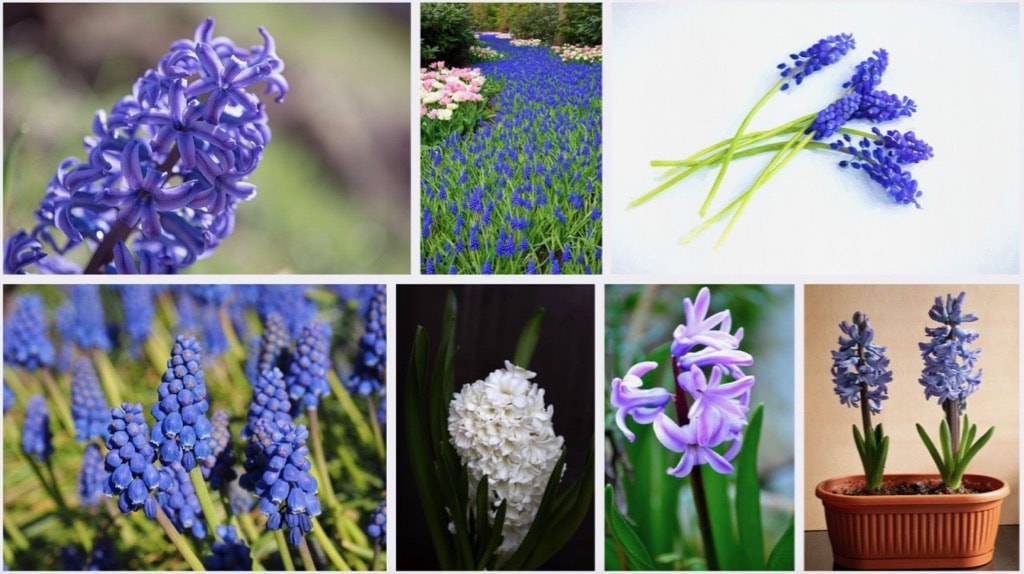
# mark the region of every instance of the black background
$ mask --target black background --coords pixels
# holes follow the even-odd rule
[[[554,406],[553,422],[556,433],[564,437],[568,455],[563,484],[581,475],[593,434],[595,389],[594,356],[594,285],[529,286],[525,285],[397,285],[397,356],[398,444],[396,518],[398,525],[398,548],[397,565],[399,570],[426,570],[439,568],[412,478],[405,446],[403,420],[403,392],[416,325],[422,325],[430,336],[431,347],[428,356],[432,360],[440,341],[441,319],[446,293],[453,290],[458,302],[458,318],[455,336],[459,346],[455,368],[455,388],[486,378],[489,373],[504,366],[504,360],[512,360],[521,328],[539,306],[546,310],[539,341],[529,368],[538,374],[532,381],[545,391],[545,403]],[[570,542],[540,569],[546,570],[594,570],[594,511],[592,507]]]

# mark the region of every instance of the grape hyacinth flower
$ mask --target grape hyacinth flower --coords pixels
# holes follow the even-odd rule
[[[386,547],[387,543],[387,518],[386,501],[379,504],[370,516],[370,521],[366,529],[367,534],[376,541],[379,546]]]
[[[330,390],[327,373],[331,366],[329,348],[332,334],[328,324],[316,321],[303,328],[302,332],[297,339],[286,379],[286,383],[292,405],[292,415],[296,416],[305,408],[317,408],[321,397],[326,396]]]
[[[22,367],[30,371],[53,366],[55,362],[55,353],[54,348],[47,335],[47,319],[41,296],[34,294],[26,294],[14,297],[11,313],[4,323],[4,362],[10,365]]]
[[[16,401],[16,397],[14,393],[7,384],[5,379],[3,385],[3,413],[6,414],[10,408],[14,405]]]
[[[275,368],[263,373],[253,386],[253,398],[247,413],[248,423],[242,433],[243,438],[249,439],[255,431],[255,422],[261,419],[268,419],[283,423],[292,422],[291,409],[291,404],[284,377],[279,369]]]
[[[149,336],[155,313],[153,298],[153,288],[149,285],[120,285],[115,288],[120,292],[123,310],[123,320],[122,327],[129,339],[129,350],[132,356],[138,356],[144,343]]]
[[[27,455],[34,456],[41,461],[46,461],[53,452],[52,439],[52,433],[49,427],[49,412],[45,398],[40,395],[33,395],[28,402],[24,424],[22,431],[22,451]]]
[[[217,539],[212,545],[211,554],[204,559],[203,564],[207,570],[216,571],[251,571],[253,565],[249,547],[238,537],[234,526],[217,525],[216,529]]]
[[[81,349],[96,349],[109,352],[111,344],[105,320],[103,306],[98,285],[73,285],[70,289],[70,298],[58,310],[58,325],[65,339],[73,342]]]
[[[316,304],[306,296],[307,287],[302,285],[261,285],[257,305],[257,313],[265,322],[269,316],[274,313],[279,314],[286,324],[288,329],[287,333],[290,338],[297,337],[301,332],[302,328],[314,320],[317,312]]]
[[[283,352],[289,347],[291,340],[288,328],[281,314],[272,311],[263,320],[263,331],[260,337],[254,339],[247,359],[246,374],[251,383],[255,387],[260,376],[264,373],[280,367],[279,360]]]
[[[104,493],[109,496],[118,495],[118,507],[124,515],[142,508],[148,519],[155,519],[158,509],[158,503],[154,495],[159,491],[165,492],[170,489],[172,480],[168,472],[155,468],[156,453],[150,441],[149,428],[146,423],[141,403],[126,403],[112,409],[107,441],[108,452],[105,458],[106,481],[104,485]]]
[[[245,472],[240,479],[240,486],[255,493],[258,498],[260,511],[268,517],[267,526],[268,530],[278,530],[287,524],[289,544],[298,547],[303,541],[305,534],[311,532],[313,527],[312,518],[321,512],[317,481],[310,473],[309,451],[306,444],[309,434],[304,425],[296,425],[292,422],[259,417],[251,423],[252,432],[246,449]]]
[[[384,370],[386,363],[386,317],[387,311],[386,290],[384,285],[376,285],[364,318],[365,322],[365,330],[359,341],[359,350],[354,362],[354,372],[347,382],[346,386],[350,393],[366,396],[378,391],[384,386]]]
[[[89,244],[94,252],[84,272],[149,273],[174,273],[211,254],[233,229],[237,204],[255,196],[255,187],[246,181],[258,166],[271,137],[266,107],[251,90],[261,82],[278,103],[284,100],[288,87],[272,36],[261,26],[262,45],[247,49],[235,45],[229,38],[213,35],[214,20],[210,17],[198,26],[192,39],[174,41],[155,69],[147,70],[135,83],[130,93],[117,101],[109,112],[98,111],[93,119],[92,134],[85,139],[86,159],[68,158],[60,164],[36,213],[36,225],[31,231],[17,230],[5,244],[5,273],[23,273],[31,264],[43,272],[69,273],[80,270],[62,256],[82,244]]]
[[[87,559],[78,547],[69,545],[60,548],[60,559],[63,571],[108,571],[119,570],[123,568],[119,563],[115,554],[114,544],[110,538],[104,536],[96,541]]]
[[[888,130],[884,136],[876,126],[872,131],[876,137],[871,139],[863,138],[854,146],[848,133],[843,138],[830,144],[830,148],[851,154],[854,159],[840,161],[838,165],[843,168],[848,167],[862,171],[882,187],[893,200],[900,204],[913,204],[920,209],[917,199],[922,193],[917,182],[903,167],[927,160],[933,156],[933,151],[930,145],[916,137],[913,131],[903,134],[895,130]]]
[[[179,335],[176,339],[161,383],[158,387],[158,402],[152,406],[151,413],[156,421],[152,430],[152,444],[159,449],[160,461],[165,467],[180,460],[186,472],[191,471],[196,465],[197,460],[203,460],[211,454],[210,440],[213,428],[206,416],[209,407],[199,345],[194,338]]]
[[[448,429],[453,445],[468,473],[469,500],[476,500],[475,490],[484,475],[488,476],[491,493],[489,520],[493,520],[497,507],[502,501],[506,501],[506,513],[502,532],[503,540],[497,551],[499,559],[507,558],[520,546],[536,515],[545,487],[561,453],[564,439],[555,433],[552,422],[553,405],[545,405],[543,389],[530,381],[536,374],[505,361],[505,369],[495,370],[484,380],[465,385],[453,397],[449,406]]]
[[[790,81],[799,86],[807,76],[819,71],[824,67],[834,64],[856,47],[856,43],[852,35],[844,33],[823,38],[805,50],[789,55],[790,61],[778,64],[779,74],[784,81],[780,81],[778,89],[784,92],[790,88]]]
[[[160,504],[176,529],[183,533],[189,530],[194,538],[199,539],[205,538],[207,533],[206,526],[202,516],[202,510],[196,493],[187,471],[179,460],[163,468],[171,475],[170,488],[160,498]]]
[[[96,438],[105,439],[110,409],[106,397],[101,388],[94,368],[90,360],[82,358],[75,361],[71,384],[71,412],[76,431],[76,439],[80,442],[86,442]]]
[[[80,505],[85,508],[93,508],[98,506],[101,501],[106,477],[103,464],[104,456],[99,445],[95,443],[89,443],[86,447],[82,460],[82,464],[78,482],[78,490]]]
[[[229,416],[225,410],[217,410],[210,419],[212,427],[210,446],[212,453],[201,461],[201,470],[203,477],[210,485],[210,489],[217,490],[233,481],[237,476],[234,467],[236,459],[233,449],[229,424]]]
[[[871,423],[871,415],[881,413],[882,402],[888,398],[887,384],[892,381],[892,371],[888,370],[889,360],[885,355],[886,348],[874,343],[874,333],[868,315],[858,311],[853,314],[851,322],[842,321],[839,326],[844,335],[838,338],[838,350],[831,352],[832,360],[831,374],[835,392],[841,403],[854,408],[860,407],[863,431],[853,424],[853,435],[864,470],[867,491],[876,491],[881,486],[888,451],[889,439],[885,434],[881,422],[876,426]]]

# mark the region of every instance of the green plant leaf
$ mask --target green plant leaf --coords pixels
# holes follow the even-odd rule
[[[477,562],[479,565],[479,558],[482,556],[490,537],[489,508],[489,487],[488,476],[484,474],[477,486],[477,494],[475,518],[476,532],[476,550]]]
[[[763,422],[764,407],[761,403],[751,413],[742,446],[736,460],[736,510],[739,539],[739,546],[742,550],[743,561],[742,570],[758,570],[765,564],[764,543],[760,498],[760,484],[757,466],[760,435]]]
[[[455,331],[457,320],[457,301],[452,291],[447,291],[442,318],[442,334],[434,365],[431,386],[429,390],[430,404],[429,420],[430,426],[429,431],[433,446],[443,442],[447,442],[447,423],[449,403],[452,397],[451,379],[455,353]]]
[[[951,438],[949,425],[944,418],[940,425],[939,433],[941,446],[942,458],[945,463],[944,467],[948,470],[952,470],[955,464],[955,462],[951,448]]]
[[[727,570],[740,570],[741,554],[737,547],[737,543],[734,537],[728,486],[728,476],[717,473],[708,465],[701,465],[693,469],[693,473],[700,472],[702,477],[707,505],[715,555],[715,560],[708,556],[709,565],[712,569]]]
[[[629,570],[651,571],[657,568],[647,548],[630,524],[615,505],[613,487],[607,484],[605,496],[605,510],[608,533],[628,563],[622,566]]]
[[[540,539],[534,551],[524,565],[525,570],[534,570],[538,569],[568,543],[586,517],[594,499],[594,472],[595,467],[594,444],[592,439],[583,473],[562,493],[555,497],[552,511],[549,516],[547,533]]]
[[[524,326],[520,334],[516,347],[513,363],[521,368],[528,369],[535,349],[540,337],[540,333],[546,310],[542,307],[537,309]]]
[[[765,569],[769,570],[784,571],[793,571],[795,568],[795,520],[791,518],[788,526],[772,550],[765,565]]]
[[[918,433],[933,459],[941,476],[946,476],[947,475],[945,464],[940,455],[936,447],[930,438],[922,425],[918,423],[916,426]]]
[[[963,458],[959,466],[959,470],[961,475],[966,471],[967,466],[971,461],[980,451],[991,438],[994,434],[995,428],[991,426],[988,431],[973,444]]]
[[[507,510],[507,500],[502,500],[496,512],[494,520],[491,527],[488,539],[483,551],[478,559],[476,567],[479,571],[485,568],[494,569],[494,553],[500,545],[503,539],[502,532]]]
[[[870,491],[881,487],[883,481],[885,465],[889,447],[889,437],[885,436],[882,440],[878,455],[874,459],[870,477],[867,485]]]
[[[866,474],[870,465],[869,462],[869,456],[866,450],[866,446],[859,429],[855,423],[852,427],[855,444],[863,467]]]
[[[440,488],[439,493],[444,500],[446,506],[450,511],[451,518],[455,531],[453,536],[456,555],[458,560],[455,569],[460,570],[470,569],[475,564],[473,559],[471,543],[471,534],[468,530],[466,500],[465,496],[457,492],[456,477],[451,475],[451,465],[442,450],[440,460],[433,462],[440,479],[439,484]]]

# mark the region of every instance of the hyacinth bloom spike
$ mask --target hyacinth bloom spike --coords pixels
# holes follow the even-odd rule
[[[969,347],[978,337],[978,332],[962,327],[964,323],[977,321],[975,314],[963,313],[964,291],[957,296],[948,293],[945,299],[937,296],[928,316],[941,325],[925,329],[931,340],[918,344],[924,364],[919,382],[923,386],[926,399],[937,398],[940,405],[952,402],[958,417],[966,408],[967,398],[977,390],[981,382],[982,370],[974,368],[982,349]]]
[[[806,77],[824,68],[837,62],[849,52],[855,48],[856,44],[852,34],[843,34],[828,36],[820,40],[807,49],[790,55],[789,62],[780,63],[777,67],[780,71],[778,75],[786,81],[780,82],[778,89],[784,91],[791,87],[791,82],[796,85],[800,85]]]
[[[234,466],[236,460],[232,445],[231,435],[229,425],[229,417],[226,411],[218,410],[211,417],[212,430],[211,437],[211,454],[201,461],[201,469],[204,479],[208,481],[212,490],[219,490],[237,477]]]
[[[48,321],[41,296],[33,294],[25,294],[14,297],[13,308],[4,323],[4,362],[10,365],[18,366],[32,371],[53,366],[56,358],[55,351],[47,333]]]
[[[857,311],[850,322],[843,321],[839,326],[845,336],[840,336],[838,342],[838,350],[832,352],[833,365],[831,369],[835,393],[840,399],[840,403],[857,409],[863,396],[867,398],[867,407],[873,413],[880,413],[882,409],[882,402],[888,398],[887,384],[892,381],[892,371],[888,370],[889,360],[885,355],[886,348],[873,343],[874,333],[867,315]]]
[[[41,461],[46,461],[53,452],[52,439],[52,433],[49,427],[49,412],[45,398],[40,395],[34,395],[28,402],[24,424],[22,430],[22,439],[21,444],[23,453],[27,455],[32,456]]]
[[[101,501],[106,476],[104,472],[104,456],[99,445],[90,442],[86,447],[79,476],[78,487],[79,501],[82,507],[91,508],[98,506]]]
[[[199,345],[194,338],[179,335],[176,339],[161,383],[158,387],[158,402],[153,405],[151,412],[156,421],[152,433],[152,444],[159,449],[160,461],[165,466],[180,461],[186,472],[195,468],[197,460],[204,460],[212,453],[211,444],[212,426],[206,415],[209,407]]]
[[[100,385],[91,361],[81,358],[75,362],[72,378],[71,399],[72,397],[71,411],[76,433],[76,439],[80,442],[86,442],[95,438],[105,438],[106,428],[108,424],[110,407]]]
[[[615,419],[618,427],[631,443],[636,439],[635,435],[626,425],[626,416],[632,416],[637,423],[644,424],[650,424],[660,414],[667,403],[671,400],[672,396],[666,389],[658,387],[643,390],[640,377],[657,367],[657,362],[646,361],[632,366],[623,378],[615,378],[612,382],[612,389],[610,397],[612,406],[617,409]]]
[[[386,319],[387,311],[386,290],[384,285],[376,285],[364,318],[365,322],[365,330],[359,342],[359,352],[354,361],[354,374],[346,381],[346,386],[349,392],[363,396],[368,396],[380,390],[383,386],[384,376],[384,366],[386,362]]]
[[[292,405],[292,415],[297,416],[304,408],[317,408],[320,398],[329,394],[330,389],[327,374],[331,367],[329,352],[331,333],[329,325],[322,322],[314,322],[303,329],[297,340],[286,380]]]
[[[126,403],[111,410],[111,417],[108,429],[107,446],[109,450],[105,458],[104,467],[106,478],[104,493],[109,496],[118,496],[118,507],[124,515],[142,508],[147,518],[155,519],[159,506],[154,494],[169,491],[173,479],[170,473],[155,466],[156,452],[150,441],[149,432],[141,404]]]

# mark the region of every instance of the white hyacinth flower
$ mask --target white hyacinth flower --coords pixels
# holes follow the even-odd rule
[[[487,474],[490,491],[490,518],[491,523],[502,500],[507,501],[502,543],[496,553],[501,560],[507,558],[520,546],[536,515],[549,477],[561,453],[564,438],[555,434],[552,424],[553,407],[544,404],[544,390],[529,381],[537,374],[505,361],[505,368],[494,371],[484,380],[463,386],[450,403],[448,425],[451,442],[468,470],[469,500],[475,500],[477,484]]]

